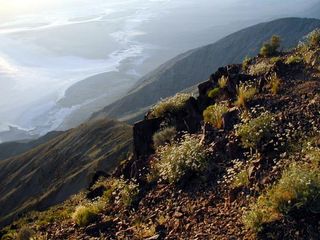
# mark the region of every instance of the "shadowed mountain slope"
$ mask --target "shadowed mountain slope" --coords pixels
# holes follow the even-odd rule
[[[112,171],[127,154],[131,150],[132,138],[131,127],[122,123],[116,121],[105,119],[98,119],[81,125],[62,134],[46,143],[35,148],[19,156],[0,161],[0,204],[1,208],[0,223],[4,223],[22,213],[34,209],[43,209],[63,201],[72,195],[89,186],[95,173],[101,171],[108,173]]]

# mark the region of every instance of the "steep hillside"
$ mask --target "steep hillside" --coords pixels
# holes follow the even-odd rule
[[[123,161],[111,176],[97,180],[87,192],[75,196],[63,204],[42,212],[33,213],[26,216],[0,231],[4,239],[13,239],[19,236],[25,236],[48,239],[149,239],[214,239],[307,240],[320,238],[320,174],[320,29],[312,34],[303,44],[289,52],[279,52],[278,41],[276,37],[263,46],[261,55],[247,60],[240,64],[222,67],[210,76],[209,80],[198,85],[199,96],[195,98],[187,94],[179,94],[161,101],[150,110],[143,121],[136,123],[133,128],[134,155]]]
[[[230,35],[213,44],[189,51],[167,62],[141,79],[134,89],[125,97],[106,107],[101,111],[93,116],[104,115],[132,122],[132,119],[136,119],[142,116],[150,106],[162,98],[169,96],[206,80],[208,75],[219,67],[228,64],[241,62],[245,56],[253,56],[257,54],[260,47],[263,42],[270,38],[273,33],[281,36],[283,40],[283,46],[287,49],[295,46],[307,33],[320,26],[320,20],[313,19],[291,18],[286,18],[256,25],[245,29]]]
[[[125,159],[129,150],[131,149],[132,139],[131,127],[127,125],[111,120],[105,119],[98,119],[84,124],[74,129],[68,131],[51,140],[45,144],[39,146],[19,156],[0,161],[0,204],[1,208],[0,217],[0,224],[5,223],[20,214],[31,209],[36,209],[40,210],[65,200],[72,195],[89,186],[93,176],[98,171],[109,173],[118,165],[121,160]]]
[[[64,132],[53,131],[55,132],[50,132],[44,136],[39,138],[35,140],[29,140],[18,142],[8,142],[0,144],[0,161],[5,159],[11,157],[21,154],[29,150],[47,142],[52,139],[63,133]]]

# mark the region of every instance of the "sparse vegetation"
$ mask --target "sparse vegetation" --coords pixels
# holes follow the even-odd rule
[[[233,188],[244,187],[248,186],[250,183],[249,178],[249,174],[248,169],[245,169],[236,174],[231,185]]]
[[[263,224],[269,223],[279,219],[284,215],[290,214],[294,209],[299,211],[299,210],[307,212],[318,212],[320,209],[320,197],[319,193],[320,191],[320,180],[319,169],[311,168],[306,164],[293,163],[287,170],[285,170],[279,182],[270,188],[263,194],[258,199],[256,203],[252,204],[249,211],[244,214],[244,224],[249,228],[256,232],[261,231]]]
[[[246,103],[252,99],[256,93],[257,91],[257,89],[253,86],[246,85],[242,83],[237,89],[237,98],[236,105],[239,107],[246,107]]]
[[[220,92],[220,88],[216,87],[218,88],[215,88],[209,91],[208,93],[208,97],[211,98],[215,98]]]
[[[277,54],[278,54],[278,50],[280,46],[281,42],[281,38],[278,36],[275,35],[271,37],[271,38],[268,42],[264,43],[261,49],[260,50],[260,54],[265,57],[269,57],[274,56]]]
[[[318,28],[316,29],[310,33],[307,37],[307,45],[311,48],[319,48],[320,46],[320,29]]]
[[[116,204],[121,205],[125,207],[130,207],[136,200],[139,193],[139,186],[134,180],[130,181],[127,181],[122,178],[109,178],[100,182],[99,182],[97,186],[102,185],[107,189],[104,194],[101,200],[101,201],[106,202],[107,205]]]
[[[153,135],[153,139],[154,147],[155,149],[166,144],[171,142],[175,137],[177,133],[175,127],[167,127],[157,132]]]
[[[204,121],[219,129],[221,129],[223,126],[223,115],[228,112],[228,108],[226,104],[215,104],[213,105],[208,107],[203,113]]]
[[[96,220],[98,215],[99,210],[97,206],[93,204],[88,204],[86,205],[81,205],[76,208],[74,214],[72,215],[72,219],[74,220],[77,225],[82,227],[86,226]]]
[[[262,75],[270,71],[270,70],[273,66],[273,64],[270,64],[264,61],[265,62],[260,62],[254,65],[250,66],[249,71],[250,74],[253,75],[257,76],[258,75]]]
[[[189,100],[192,95],[191,94],[183,93],[179,93],[174,96],[175,97],[167,98],[162,100],[156,105],[151,109],[150,116],[151,117],[155,118],[164,116],[167,113],[174,113],[184,108],[186,103],[188,99]]]
[[[274,95],[278,94],[279,91],[281,86],[281,79],[275,74],[271,76],[269,82],[269,88],[272,94]]]
[[[274,64],[281,61],[283,59],[280,57],[272,57],[270,60],[271,63]]]
[[[228,77],[222,76],[218,81],[219,88],[222,89],[226,87],[228,81]]]
[[[246,56],[243,61],[242,64],[242,70],[245,71],[247,70],[250,64],[251,60],[251,58],[247,56]]]
[[[287,64],[299,64],[303,62],[303,58],[299,57],[301,56],[294,55],[292,55],[288,57],[285,62]]]
[[[208,164],[207,158],[208,154],[208,151],[204,145],[200,143],[199,137],[195,135],[190,135],[186,134],[179,141],[172,144],[161,147],[157,150],[158,162],[156,162],[156,168],[159,173],[160,178],[171,183],[178,183],[190,174],[198,174],[204,171]]]
[[[261,144],[262,139],[267,138],[270,136],[272,128],[273,116],[272,114],[268,112],[264,112],[258,117],[250,120],[237,126],[236,129],[236,134],[241,140],[243,147],[247,148],[256,149],[258,148],[259,144]]]

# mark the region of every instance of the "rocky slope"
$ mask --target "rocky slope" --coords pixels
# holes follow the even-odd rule
[[[150,110],[144,120],[134,125],[134,155],[122,163],[110,177],[100,179],[84,194],[77,195],[64,204],[44,212],[29,215],[2,230],[6,238],[13,238],[22,234],[34,235],[41,239],[258,239],[320,239],[320,209],[319,202],[320,180],[319,176],[320,148],[320,34],[318,31],[317,46],[312,46],[308,43],[287,53],[272,51],[272,57],[259,56],[246,61],[241,65],[230,65],[218,69],[208,80],[198,86],[199,95],[196,99],[185,95],[179,95],[159,103]],[[175,131],[169,131],[168,127],[174,127]],[[160,135],[159,130],[167,133]]]
[[[283,47],[287,49],[295,46],[307,33],[320,26],[320,20],[314,19],[292,18],[286,18],[256,25],[232,34],[213,44],[188,51],[167,62],[141,79],[136,86],[128,95],[121,99],[106,107],[101,111],[93,116],[104,115],[132,122],[138,119],[155,103],[161,99],[171,95],[197,84],[202,81],[206,80],[209,74],[222,66],[233,63],[239,63],[247,56],[253,56],[257,54],[262,43],[271,37],[272,33],[283,37]]]
[[[15,218],[21,213],[35,209],[41,210],[65,200],[72,195],[89,186],[96,172],[101,172],[106,174],[110,172],[118,165],[120,161],[126,158],[132,144],[132,131],[130,126],[112,120],[104,119],[98,119],[86,123],[59,135],[46,143],[18,156],[10,158],[0,161],[0,204],[1,208],[0,219],[0,224],[5,223]]]

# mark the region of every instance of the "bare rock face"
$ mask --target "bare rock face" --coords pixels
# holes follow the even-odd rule
[[[143,120],[135,124],[133,128],[134,148],[134,153],[136,158],[144,157],[149,155],[153,153],[154,151],[152,145],[153,144],[152,139],[153,135],[160,129],[160,125],[163,119],[159,118],[154,118],[156,119],[149,119]]]

